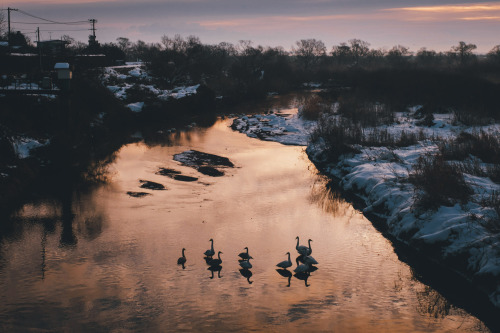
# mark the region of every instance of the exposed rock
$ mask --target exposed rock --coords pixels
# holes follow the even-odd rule
[[[188,182],[197,181],[198,179],[199,178],[189,176],[181,175],[175,175],[174,174],[173,179],[180,181]]]
[[[156,174],[169,177],[175,180],[188,182],[197,181],[198,179],[199,178],[188,176],[182,175],[181,172],[173,169],[165,168],[160,168],[160,169]]]
[[[164,185],[155,182],[143,180],[138,180],[143,184],[139,187],[153,190],[165,190],[165,189]]]
[[[194,150],[189,150],[182,153],[174,155],[174,160],[178,161],[182,163],[187,166],[195,167],[198,166],[227,167],[234,167],[234,165],[228,158],[212,154],[201,152]]]
[[[142,192],[138,192],[128,191],[127,194],[132,197],[137,198],[141,198],[145,196],[151,195],[150,193]]]
[[[219,170],[218,168],[233,168],[234,165],[228,158],[212,154],[205,153],[193,150],[189,150],[179,154],[174,155],[174,160],[178,161],[187,166],[192,167],[196,169],[201,173],[213,177],[219,177],[224,175],[224,172]]]
[[[214,177],[219,177],[224,175],[224,172],[221,171],[209,166],[203,166],[198,168],[198,171],[203,174]]]
[[[156,172],[156,174],[164,176],[172,177],[175,175],[180,175],[181,173],[182,172],[173,169],[165,168],[160,168],[159,171]]]

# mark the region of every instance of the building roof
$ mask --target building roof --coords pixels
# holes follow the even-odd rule
[[[54,69],[69,69],[70,65],[69,67],[69,63],[56,63],[54,67]]]

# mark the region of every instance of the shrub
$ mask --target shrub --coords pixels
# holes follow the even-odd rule
[[[383,146],[404,147],[413,145],[426,138],[422,130],[417,133],[407,132],[402,130],[399,135],[392,134],[385,128],[375,128],[365,129],[359,124],[354,123],[352,120],[338,117],[325,117],[320,118],[315,129],[311,134],[310,140],[314,142],[321,138],[325,143],[330,156],[333,160],[337,160],[342,154],[358,152],[360,151],[352,146],[357,145],[380,147]]]
[[[476,156],[486,163],[500,164],[500,137],[496,134],[488,133],[484,131],[480,131],[479,133],[473,133],[461,132],[456,139],[443,141],[439,147],[442,154],[447,160],[463,160],[467,158],[471,155]]]
[[[420,156],[416,163],[413,167],[409,175],[409,180],[421,193],[417,199],[417,204],[423,208],[430,209],[434,209],[441,205],[452,205],[457,202],[465,203],[472,193],[471,188],[466,184],[463,174],[458,166],[453,164],[447,163],[441,154],[429,155]]]
[[[424,118],[416,123],[417,126],[422,126],[431,127],[435,125],[434,120],[435,119],[433,114],[431,113],[424,115]]]
[[[321,114],[330,110],[330,105],[325,103],[321,97],[317,95],[313,95],[306,98],[305,103],[299,109],[299,116],[305,119],[310,120],[318,120]]]
[[[376,126],[394,123],[394,116],[392,110],[387,105],[383,104],[375,103],[364,100],[355,96],[344,96],[339,98],[339,113],[345,117],[350,119],[355,123],[361,124],[363,126]]]
[[[487,219],[484,224],[485,228],[492,232],[496,233],[500,233],[500,191],[493,191],[491,194],[484,197],[481,203],[483,206],[492,208],[496,213],[498,217],[491,219]]]

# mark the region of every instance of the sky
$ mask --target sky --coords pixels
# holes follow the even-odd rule
[[[97,39],[100,43],[115,42],[117,37],[126,37],[133,41],[142,40],[148,43],[159,43],[163,35],[198,36],[203,43],[214,44],[228,42],[237,44],[239,40],[251,40],[253,45],[282,46],[288,50],[300,39],[315,38],[323,41],[329,50],[334,45],[356,38],[369,42],[372,48],[382,48],[389,49],[396,45],[403,45],[415,52],[424,47],[438,51],[447,51],[460,41],[476,44],[478,53],[485,53],[500,43],[500,1],[489,2],[451,0],[228,0],[49,0],[0,0],[0,8],[5,9],[9,7],[24,11],[11,13],[12,29],[26,32],[35,41],[34,32],[39,25],[42,40],[59,38],[63,35],[69,35],[79,41],[87,42],[90,24],[72,25],[38,24],[44,22],[29,16],[24,13],[59,22],[71,22],[97,19],[96,32]]]

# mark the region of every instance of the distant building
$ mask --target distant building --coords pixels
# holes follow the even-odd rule
[[[46,41],[42,41],[36,42],[39,49],[43,55],[54,56],[61,56],[65,54],[66,46],[66,45],[71,44],[67,41],[61,40],[48,40]]]
[[[56,63],[54,66],[55,71],[56,69],[58,82],[59,87],[63,90],[69,90],[70,88],[70,84],[72,77],[72,72],[69,64],[67,63]]]

